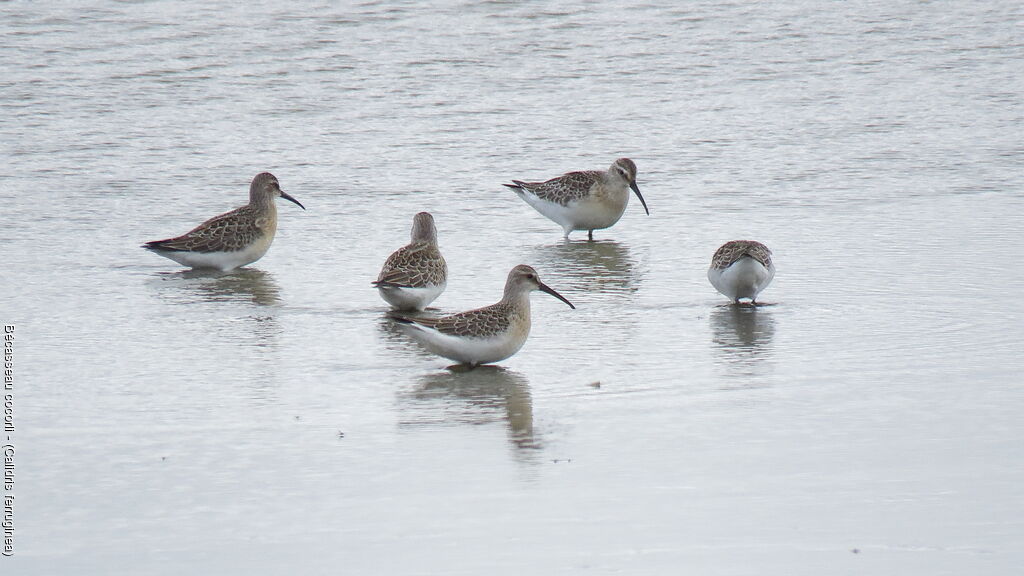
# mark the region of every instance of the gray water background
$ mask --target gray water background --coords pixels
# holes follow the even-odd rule
[[[0,220],[2,321],[16,325],[16,557],[0,558],[3,574],[1010,574],[1024,564],[1024,405],[1020,251],[1024,202],[1024,10],[1019,2],[550,3],[542,2],[198,3],[86,2],[0,3]],[[527,262],[579,309],[535,293],[533,333],[521,353],[493,368],[455,375],[392,328],[370,283],[387,254],[406,242],[412,215],[432,211],[452,277],[437,307],[452,312],[497,301],[508,268]],[[267,169],[309,210],[281,201],[279,234],[266,258],[227,277],[192,273],[138,248],[139,243],[183,233],[202,220],[244,203],[249,180]],[[634,201],[616,227],[564,244],[560,230],[500,185],[511,179],[544,179],[573,169],[603,169],[621,155],[635,159],[650,216]],[[773,248],[778,272],[757,310],[733,308],[709,286],[704,272],[717,245],[736,238],[756,238]]]

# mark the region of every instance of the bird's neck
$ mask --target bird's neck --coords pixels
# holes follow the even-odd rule
[[[437,245],[437,240],[436,235],[429,233],[422,233],[413,234],[411,239],[413,243],[423,243],[431,245]]]
[[[530,310],[530,295],[529,291],[518,290],[510,288],[506,288],[502,300],[505,304],[510,306],[514,309],[523,310],[528,318]]]
[[[250,193],[250,199],[249,206],[261,212],[276,212],[276,206],[273,197],[267,194],[255,193]]]

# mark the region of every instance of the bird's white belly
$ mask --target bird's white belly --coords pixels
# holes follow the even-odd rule
[[[744,257],[723,270],[713,268],[709,269],[708,274],[709,281],[720,293],[733,300],[748,298],[753,299],[769,284],[774,274],[773,270],[767,269],[755,259],[748,257]]]
[[[383,299],[394,307],[401,310],[422,310],[437,298],[445,289],[447,283],[443,283],[420,288],[399,287],[389,286],[380,286],[378,289]]]
[[[628,204],[628,194],[621,195],[621,200],[615,198],[590,196],[564,205],[540,199],[530,194],[525,194],[524,199],[540,213],[568,230],[594,230],[607,228],[613,225],[620,219]]]
[[[529,326],[524,330],[513,329],[491,337],[479,338],[462,337],[443,334],[433,329],[414,324],[402,326],[408,334],[434,354],[462,363],[474,365],[491,363],[501,361],[515,354],[524,344],[528,336]]]
[[[621,217],[625,210],[628,200],[628,196],[620,203],[605,199],[601,200],[593,198],[584,199],[575,203],[570,203],[569,208],[573,210],[573,230],[592,230],[608,228],[615,224]]]

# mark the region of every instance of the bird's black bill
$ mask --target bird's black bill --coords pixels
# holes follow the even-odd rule
[[[574,305],[564,297],[556,291],[545,284],[541,283],[538,283],[538,288],[542,291],[551,295],[559,299],[568,305],[570,308],[575,309]]]
[[[280,193],[282,198],[286,199],[296,204],[302,208],[304,210],[306,209],[305,208],[300,202],[290,195],[286,193],[282,190]]]
[[[644,199],[640,192],[638,187],[635,181],[630,183],[630,187],[636,195],[640,201],[645,210],[646,214],[648,215],[650,214],[648,208]]]

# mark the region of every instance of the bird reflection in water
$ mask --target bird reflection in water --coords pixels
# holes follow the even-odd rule
[[[747,374],[753,374],[760,363],[770,357],[772,340],[775,328],[771,310],[767,306],[739,305],[730,304],[715,307],[709,316],[714,342],[723,362]]]
[[[560,278],[570,279],[574,290],[583,290],[594,293],[606,293],[610,292],[629,293],[637,291],[639,282],[636,259],[631,255],[629,246],[610,240],[599,241],[564,242],[536,247],[538,269],[556,270]]]
[[[507,422],[510,442],[519,450],[538,449],[543,446],[534,431],[532,405],[528,381],[523,375],[499,366],[484,365],[468,371],[445,371],[426,375],[420,379],[416,388],[403,396],[408,408],[420,413],[429,410],[432,414],[439,410],[442,422],[457,422],[477,425],[503,421]],[[405,426],[436,424],[440,418],[430,415],[403,422]]]
[[[215,302],[250,302],[263,306],[272,306],[280,303],[280,288],[271,274],[262,270],[250,268],[243,268],[228,272],[195,269],[169,274],[188,281],[184,284],[203,300]]]
[[[174,290],[176,300],[184,296],[187,303],[204,302],[254,304],[267,313],[244,316],[254,324],[241,333],[240,340],[254,338],[257,346],[273,346],[281,329],[272,311],[281,303],[280,288],[271,273],[249,267],[227,272],[199,269],[194,269],[170,273],[163,273],[159,275],[162,279],[172,281],[181,290]],[[238,332],[231,327],[234,323],[221,324],[215,329],[229,331],[234,334]]]

